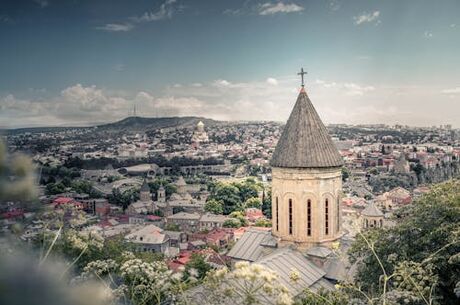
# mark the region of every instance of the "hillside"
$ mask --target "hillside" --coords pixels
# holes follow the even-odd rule
[[[200,120],[207,126],[212,126],[224,123],[222,122],[202,117],[194,117],[190,116],[188,117],[161,117],[157,118],[139,117],[128,117],[116,122],[98,125],[96,126],[98,131],[109,132],[118,132],[122,131],[135,132],[142,132],[149,130],[163,128],[181,128],[194,127]],[[93,128],[95,127],[31,127],[29,128],[23,128],[2,130],[3,132],[9,135],[25,133],[58,132],[75,129],[80,129]]]
[[[179,127],[183,128],[195,126],[199,121],[203,121],[206,126],[210,126],[215,125],[221,123],[212,119],[208,119],[201,117],[162,117],[158,118],[136,117],[128,117],[116,122],[107,124],[99,125],[97,129],[104,131],[143,131],[162,128],[174,128]]]

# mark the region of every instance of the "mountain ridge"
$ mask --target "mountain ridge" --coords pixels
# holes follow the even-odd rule
[[[8,134],[17,134],[29,132],[31,133],[52,132],[56,132],[75,129],[93,129],[103,131],[144,131],[154,129],[181,127],[185,128],[192,127],[201,121],[207,126],[211,126],[224,123],[223,122],[203,117],[193,116],[186,116],[182,117],[178,116],[166,117],[149,117],[131,116],[114,122],[95,125],[93,126],[52,126],[13,128],[0,130]]]

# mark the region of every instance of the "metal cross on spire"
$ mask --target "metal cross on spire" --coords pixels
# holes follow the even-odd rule
[[[297,75],[301,75],[301,84],[303,88],[304,86],[304,75],[308,73],[303,71],[305,70],[302,68],[301,67],[301,71],[298,73],[297,74]]]

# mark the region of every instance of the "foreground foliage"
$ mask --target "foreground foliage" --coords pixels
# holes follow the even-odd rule
[[[459,300],[455,290],[460,284],[460,180],[454,180],[433,187],[432,191],[417,200],[412,204],[395,212],[398,225],[388,229],[371,231],[358,238],[350,252],[353,261],[358,262],[357,283],[361,289],[370,295],[378,295],[391,290],[393,295],[399,293],[403,299],[411,304],[453,304]]]

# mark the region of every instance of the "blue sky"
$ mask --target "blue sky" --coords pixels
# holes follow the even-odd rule
[[[299,82],[296,72],[303,66],[309,73],[306,78],[308,92],[324,121],[328,123],[398,123],[414,125],[452,124],[460,128],[460,1],[389,0],[385,1],[301,1],[237,0],[233,1],[167,0],[152,1],[116,0],[110,1],[80,0],[10,0],[0,4],[0,125],[7,127],[47,125],[68,125],[117,120],[127,115],[135,103],[143,116],[184,115],[199,115],[228,120],[286,120],[296,96]]]

